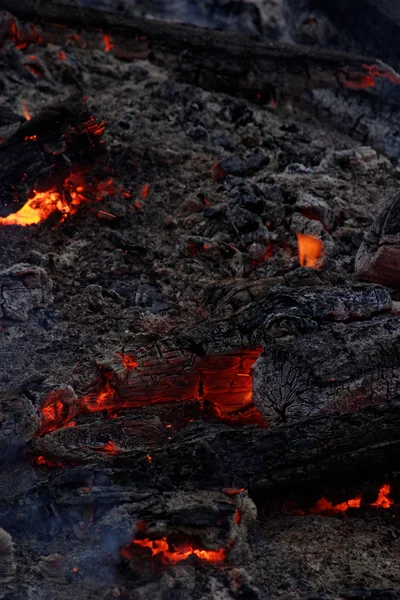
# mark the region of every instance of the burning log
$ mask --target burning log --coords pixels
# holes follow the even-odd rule
[[[104,152],[104,146],[101,138],[105,125],[96,121],[80,95],[76,95],[60,103],[49,107],[36,116],[24,123],[0,145],[0,170],[2,174],[0,191],[0,225],[11,223],[26,224],[45,218],[56,209],[63,215],[74,211],[82,200],[82,177],[85,172]],[[7,220],[7,216],[18,211],[30,198],[30,202],[24,213]]]
[[[45,24],[52,24],[94,31],[103,30],[105,51],[115,50],[125,57],[145,56],[155,58],[160,52],[167,60],[167,64],[177,70],[181,78],[206,88],[235,94],[240,93],[259,101],[274,102],[277,95],[299,93],[306,89],[325,88],[357,88],[374,85],[375,77],[385,78],[396,84],[400,81],[398,76],[388,67],[376,59],[303,47],[296,47],[281,43],[268,43],[259,38],[238,33],[209,30],[153,20],[124,18],[118,15],[70,5],[66,6],[47,0],[25,0],[17,4],[8,0],[1,0],[0,6],[22,20]],[[44,38],[36,34],[36,42]],[[55,33],[59,41],[60,31]]]
[[[45,579],[49,579],[55,583],[68,583],[66,578],[67,572],[66,567],[63,563],[63,557],[59,554],[50,554],[52,555],[44,556],[40,557],[39,561],[37,565],[34,569],[38,573]]]

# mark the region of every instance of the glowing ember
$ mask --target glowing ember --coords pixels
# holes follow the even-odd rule
[[[162,563],[173,564],[186,559],[192,555],[196,556],[200,559],[214,564],[218,564],[224,560],[226,556],[226,550],[223,548],[219,550],[210,550],[196,549],[189,543],[182,543],[179,547],[173,546],[171,550],[166,537],[158,540],[142,539],[135,539],[133,544],[150,550],[153,557],[154,556],[158,555]]]
[[[299,255],[299,262],[301,266],[311,268],[320,268],[320,260],[322,255],[323,249],[323,245],[321,240],[313,236],[305,235],[297,232],[298,247]]]
[[[311,514],[333,514],[337,513],[346,512],[350,508],[360,508],[362,498],[360,494],[359,496],[346,502],[339,503],[341,504],[334,505],[324,497],[319,500],[314,507],[311,508],[308,512]]]
[[[110,52],[114,47],[114,45],[111,41],[110,35],[109,34],[105,34],[103,40],[104,38],[104,47],[106,52]]]
[[[384,508],[385,509],[386,509],[390,508],[394,503],[395,502],[388,497],[390,493],[390,485],[386,484],[383,484],[379,491],[377,500],[369,506]]]
[[[114,387],[120,379],[114,382],[114,374],[108,371],[103,374],[103,383],[100,390],[89,393],[74,401],[74,412],[67,408],[63,409],[63,403],[57,393],[42,405],[42,423],[39,435],[68,426],[76,414],[106,411],[109,416],[117,410],[143,407],[149,404],[182,401],[193,401],[207,403],[209,413],[224,422],[234,425],[256,424],[263,428],[267,425],[252,402],[252,383],[251,368],[262,350],[258,348],[230,355],[212,356],[199,359],[187,373],[180,364],[174,366],[176,381],[170,379],[166,389],[164,377],[159,382],[155,377],[153,386],[149,388],[149,378],[145,375],[154,373],[154,363],[143,360],[139,361],[129,354],[118,353],[119,358],[126,371],[126,377],[131,376],[128,396],[120,397]]]
[[[60,468],[65,469],[65,467],[62,463],[58,463],[47,460],[44,456],[37,456],[39,457],[34,457],[32,462],[37,465],[40,466],[44,466],[52,468]]]
[[[10,214],[6,217],[0,217],[0,226],[16,225],[23,226],[27,226],[39,223],[46,220],[51,214],[57,210],[60,215],[59,222],[63,222],[68,216],[75,214],[82,203],[93,201],[100,201],[106,194],[113,195],[120,190],[114,185],[112,180],[98,183],[94,190],[84,184],[83,178],[76,174],[72,174],[64,183],[62,193],[55,190],[43,192],[33,191],[33,195],[23,207],[18,212]]]
[[[150,187],[148,183],[146,184],[145,184],[141,190],[140,194],[142,200],[146,200],[149,194]]]
[[[119,352],[116,354],[120,357],[122,365],[128,370],[134,370],[138,366],[138,362],[135,359],[135,358],[128,354],[124,354]]]
[[[334,514],[345,513],[351,508],[361,508],[362,496],[361,494],[354,498],[336,505],[329,501],[324,497],[319,500],[318,501],[315,506],[305,511],[299,510],[293,511],[297,514],[309,514],[330,516]],[[377,499],[375,502],[369,504],[368,506],[377,508],[388,509],[394,505],[394,501],[389,496],[391,489],[389,484],[383,484],[379,491]]]
[[[99,448],[97,448],[98,451],[112,456],[116,456],[122,453],[122,451],[115,443],[110,440],[108,443],[103,446]]]
[[[31,120],[31,115],[29,111],[28,105],[26,101],[23,101],[21,104],[23,113],[26,120]]]

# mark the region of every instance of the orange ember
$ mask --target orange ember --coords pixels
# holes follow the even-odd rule
[[[297,232],[299,259],[300,266],[311,268],[320,268],[320,260],[322,256],[323,249],[323,245],[321,240],[313,236],[305,235]]]
[[[390,508],[394,503],[395,502],[388,497],[390,493],[390,486],[389,484],[385,484],[383,485],[382,485],[379,491],[377,500],[369,506],[384,508],[385,509],[386,509]]]
[[[68,408],[63,410],[63,404],[55,392],[51,403],[47,400],[42,406],[42,422],[39,435],[68,426],[76,414],[86,414],[92,412],[107,411],[109,417],[117,410],[137,408],[151,404],[184,401],[192,401],[206,403],[209,414],[213,415],[221,421],[233,425],[256,424],[263,428],[267,425],[252,402],[252,366],[261,352],[260,348],[230,355],[212,356],[204,358],[197,357],[188,370],[185,366],[185,357],[182,363],[175,358],[173,362],[165,361],[165,369],[171,370],[167,382],[165,375],[158,379],[154,375],[154,360],[138,360],[128,354],[117,353],[125,370],[127,396],[121,396],[113,386],[122,382],[120,377],[114,382],[113,372],[104,372],[104,382],[100,390],[91,392],[74,401],[73,412]]]
[[[23,113],[26,120],[31,120],[31,115],[29,111],[28,105],[26,101],[23,101],[21,104]]]
[[[127,370],[134,370],[138,366],[138,362],[135,359],[135,358],[128,354],[124,354],[120,352],[116,353],[120,358],[123,365]]]
[[[226,551],[223,547],[219,550],[210,550],[196,549],[189,543],[183,543],[178,546],[172,546],[172,550],[165,536],[164,538],[158,540],[142,539],[135,539],[133,544],[150,550],[153,556],[159,555],[162,563],[173,564],[186,559],[192,555],[196,556],[200,559],[214,564],[218,564],[224,560],[226,556]]]
[[[104,38],[104,47],[106,52],[110,52],[114,47],[114,45],[111,41],[110,35],[109,34],[105,34],[103,40]]]
[[[108,443],[103,446],[99,448],[97,448],[98,451],[112,456],[116,456],[122,453],[122,451],[115,443],[110,440]]]
[[[146,184],[145,184],[141,190],[140,194],[142,200],[146,200],[149,194],[150,187],[148,183]]]
[[[336,505],[329,501],[324,497],[319,500],[318,501],[315,506],[305,511],[295,511],[296,513],[301,514],[331,515],[341,513],[346,513],[349,508],[361,508],[362,496],[361,494],[354,498]],[[389,484],[383,484],[379,490],[377,500],[368,506],[373,507],[387,509],[391,508],[394,504],[394,501],[389,497],[391,489]]]
[[[46,460],[44,456],[33,457],[33,463],[40,466],[45,466],[53,468],[60,468],[65,469],[65,467],[62,463],[58,463],[47,460]]]

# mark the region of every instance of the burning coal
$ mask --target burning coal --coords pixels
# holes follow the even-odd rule
[[[169,543],[167,536],[160,539],[152,540],[147,538],[143,539],[135,539],[132,545],[145,549],[150,552],[152,557],[157,557],[161,564],[173,564],[185,560],[191,556],[195,556],[201,560],[214,564],[218,564],[224,561],[226,557],[226,550],[222,548],[218,550],[208,550],[197,548],[194,543],[187,540],[177,543]],[[123,549],[123,556],[132,558],[129,548]]]
[[[132,388],[128,396],[122,396],[118,389],[118,377],[114,382],[114,375],[110,370],[102,375],[103,383],[98,391],[89,393],[79,398],[73,397],[64,389],[56,390],[41,401],[41,425],[38,435],[44,435],[58,429],[75,425],[76,415],[95,412],[106,411],[110,417],[118,410],[137,408],[150,404],[183,401],[194,401],[209,405],[209,412],[220,420],[233,425],[254,423],[265,428],[265,423],[252,401],[252,379],[251,368],[262,349],[243,351],[237,354],[202,358],[198,357],[189,371],[183,370],[183,366],[176,362],[172,365],[165,364],[161,370],[162,375],[158,384],[155,377],[154,362],[145,359],[139,360],[129,354],[118,353],[117,357],[127,377],[132,377]],[[118,453],[118,449],[106,445],[103,452]],[[153,373],[154,385],[149,389],[148,373]],[[164,368],[170,366],[170,372],[166,386]]]

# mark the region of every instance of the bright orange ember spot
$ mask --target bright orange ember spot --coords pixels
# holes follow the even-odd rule
[[[104,42],[105,50],[106,52],[110,52],[114,47],[114,45],[111,41],[110,35],[108,34],[104,34]]]
[[[299,257],[299,262],[301,266],[311,268],[320,268],[320,259],[322,255],[323,249],[323,245],[321,240],[313,236],[305,235],[297,232],[298,247]]]
[[[390,489],[391,489],[389,484],[383,484],[379,491],[377,500],[373,503],[372,502],[371,506],[378,507],[386,509],[390,508],[394,503],[395,502],[388,497],[390,493]]]
[[[117,352],[117,354],[121,360],[122,363],[124,367],[128,370],[135,370],[138,365],[138,363],[134,357],[128,354],[124,354],[121,352]]]
[[[60,222],[63,222],[67,217],[76,213],[80,205],[84,202],[95,201],[99,201],[107,195],[114,195],[120,190],[116,187],[111,179],[107,181],[100,182],[93,188],[84,185],[82,177],[78,174],[72,174],[65,180],[62,191],[51,190],[43,192],[33,191],[33,195],[18,212],[11,214],[6,217],[0,217],[0,226],[16,225],[27,226],[39,223],[47,219],[54,211],[58,210],[60,214]],[[34,140],[37,136],[31,136],[27,139]]]
[[[122,453],[122,451],[114,442],[110,440],[108,443],[103,446],[99,448],[97,448],[98,451],[112,456],[116,456]]]
[[[346,512],[350,508],[359,508],[361,504],[362,497],[360,495],[355,498],[339,504],[334,505],[324,497],[319,500],[314,507],[312,507],[309,511],[310,514],[333,514],[342,512]]]
[[[133,543],[144,548],[148,548],[151,552],[153,556],[159,555],[163,563],[176,563],[186,559],[192,555],[196,555],[199,559],[216,564],[222,562],[226,556],[226,551],[223,547],[219,550],[206,550],[193,548],[191,544],[187,542],[183,543],[178,547],[172,546],[172,551],[166,537],[157,540],[143,539],[135,539]]]

